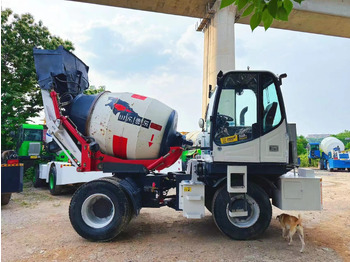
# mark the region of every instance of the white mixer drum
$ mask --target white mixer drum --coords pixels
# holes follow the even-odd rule
[[[325,154],[329,154],[333,149],[339,146],[340,150],[340,151],[344,151],[345,148],[343,143],[338,139],[334,137],[328,137],[326,138],[325,138],[321,141],[320,148]]]
[[[99,96],[90,110],[86,125],[86,131],[87,135],[93,137],[100,146],[102,152],[124,159],[155,159],[160,156],[160,152],[166,150],[168,137],[176,132],[177,118],[177,113],[171,108],[155,99],[135,94],[127,93],[112,93],[106,92]]]

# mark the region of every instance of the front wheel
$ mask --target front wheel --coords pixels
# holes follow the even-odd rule
[[[217,190],[214,196],[212,209],[215,223],[223,233],[233,239],[240,240],[246,240],[254,238],[263,233],[268,227],[270,223],[272,215],[272,207],[268,196],[264,190],[255,184],[249,182],[245,201],[244,199],[244,194],[229,194],[227,191],[227,186],[225,185]],[[248,216],[236,217],[232,217],[230,214],[230,204],[232,209],[237,209],[241,208],[245,205],[244,201],[247,202],[247,206]]]
[[[320,169],[320,170],[324,170],[324,161],[322,160],[319,161]]]
[[[75,193],[72,198],[69,209],[69,215],[71,223],[73,227],[79,235],[86,239],[93,241],[108,241],[116,237],[126,226],[129,222],[131,217],[131,206],[127,197],[122,189],[117,182],[109,179],[99,179],[87,183],[81,186]]]

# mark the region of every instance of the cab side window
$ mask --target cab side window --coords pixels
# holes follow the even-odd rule
[[[265,77],[262,77],[263,83],[263,123],[262,121],[263,129],[263,133],[266,133],[270,131],[275,127],[281,123],[282,117],[280,106],[280,105],[277,94],[276,87],[271,76],[266,75]]]

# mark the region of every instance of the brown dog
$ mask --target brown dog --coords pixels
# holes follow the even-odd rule
[[[282,214],[278,216],[277,215],[276,219],[279,220],[282,230],[282,237],[288,240],[289,238],[289,245],[291,245],[293,236],[297,231],[299,236],[299,237],[301,241],[302,245],[300,252],[303,252],[304,250],[305,245],[304,238],[303,228],[301,224],[301,218],[299,213],[298,218],[297,217],[286,214]]]

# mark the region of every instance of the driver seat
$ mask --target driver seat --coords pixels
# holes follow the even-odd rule
[[[271,130],[272,129],[275,116],[277,108],[277,102],[272,102],[274,103],[269,104],[264,111],[263,125],[263,129],[264,133],[265,133]]]

